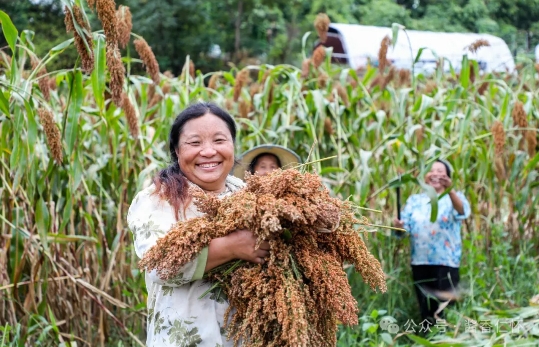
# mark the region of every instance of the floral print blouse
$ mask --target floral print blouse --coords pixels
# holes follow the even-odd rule
[[[208,255],[207,246],[193,261],[183,266],[179,276],[171,280],[165,281],[158,277],[155,270],[145,273],[145,280],[148,293],[147,346],[152,347],[216,347],[233,346],[232,341],[227,341],[223,326],[224,314],[228,306],[225,302],[219,302],[212,299],[210,294],[201,299],[198,298],[209,289],[210,285],[202,280]],[[142,258],[146,251],[156,244],[157,239],[165,235],[176,222],[174,210],[169,203],[152,194],[156,190],[153,184],[137,194],[129,209],[127,219],[129,227],[133,234],[135,250],[138,257]],[[232,176],[228,176],[226,180],[226,192],[218,196],[221,198],[243,188],[244,182]],[[197,217],[202,215],[191,202],[184,215],[180,215],[180,220],[184,220]]]
[[[404,223],[404,227],[411,238],[411,265],[442,265],[457,268],[460,266],[460,262],[462,251],[461,228],[462,220],[466,219],[470,215],[471,211],[469,202],[461,192],[456,192],[463,204],[464,214],[459,214],[454,208],[450,196],[447,194],[438,199],[438,216],[434,223],[430,223],[431,207],[429,197],[425,193],[413,195],[408,199],[404,208],[401,214],[401,219]]]

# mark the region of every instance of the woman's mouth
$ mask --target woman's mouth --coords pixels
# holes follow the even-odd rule
[[[203,169],[212,169],[220,165],[222,163],[218,162],[210,162],[212,163],[207,163],[197,164],[197,166]]]

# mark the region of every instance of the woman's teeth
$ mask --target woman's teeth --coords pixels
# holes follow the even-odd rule
[[[218,165],[218,163],[210,163],[206,164],[199,164],[200,167],[205,168],[210,168],[214,167]]]

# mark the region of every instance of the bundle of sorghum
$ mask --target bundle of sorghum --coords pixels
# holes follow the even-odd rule
[[[225,319],[229,337],[234,339],[236,345],[241,341],[243,346],[334,346],[336,342],[337,321],[350,325],[357,325],[357,303],[352,295],[343,266],[344,262],[352,263],[372,289],[386,291],[385,278],[380,263],[369,252],[360,235],[362,229],[357,227],[367,222],[355,217],[354,205],[332,197],[317,175],[290,169],[277,171],[265,176],[246,176],[247,185],[243,190],[221,200],[199,191],[193,191],[194,203],[205,216],[178,223],[148,251],[139,265],[146,270],[156,269],[159,275],[165,279],[174,277],[179,267],[193,259],[212,239],[224,236],[237,229],[249,229],[261,240],[267,240],[270,245],[270,257],[264,265],[243,262],[231,272],[222,267],[208,274],[208,280],[220,281],[221,288],[230,303]]]

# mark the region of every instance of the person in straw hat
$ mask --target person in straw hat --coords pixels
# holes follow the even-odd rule
[[[299,156],[294,152],[284,147],[277,145],[260,145],[249,150],[243,153],[239,161],[235,166],[233,170],[233,175],[243,180],[247,171],[252,174],[263,175],[267,174],[277,169],[282,168],[284,169],[293,167],[301,162]]]

